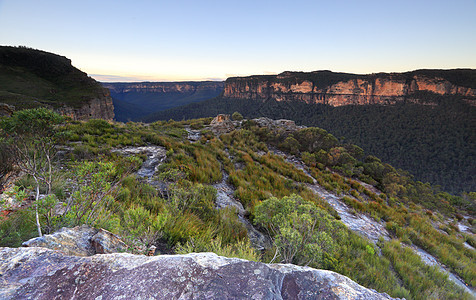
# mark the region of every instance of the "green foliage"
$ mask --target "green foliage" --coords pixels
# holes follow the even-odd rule
[[[235,111],[232,115],[232,117],[231,115],[232,120],[238,121],[242,121],[243,120],[243,116],[238,112]]]
[[[441,185],[444,190],[455,194],[476,190],[474,172],[476,160],[468,158],[476,156],[474,116],[476,109],[464,101],[465,97],[454,96],[424,95],[417,94],[414,98],[435,103],[439,105],[421,105],[408,103],[393,105],[351,105],[336,107],[320,104],[308,104],[300,102],[275,101],[271,100],[250,104],[250,99],[230,99],[220,97],[159,113],[152,120],[168,119],[172,118],[177,120],[215,116],[220,113],[232,113],[239,110],[246,118],[268,117],[274,119],[291,119],[302,125],[322,127],[338,137],[345,137],[346,141],[360,146],[368,153],[375,155],[396,167],[410,171],[419,180]],[[301,151],[312,151],[313,145],[302,141],[294,134],[303,147]],[[475,77],[466,74],[462,76],[446,75],[458,81]],[[332,146],[332,141],[324,146],[319,146],[325,149]],[[470,73],[475,71],[465,70]]]
[[[421,261],[420,257],[407,247],[402,247],[398,241],[392,241],[384,244],[382,251],[384,255],[388,257],[399,276],[411,292],[411,298],[416,299],[471,299],[470,295],[464,293],[462,289],[448,279],[448,276],[438,271],[436,266],[431,267],[425,264]]]
[[[432,254],[467,282],[474,285],[475,252],[464,247],[463,243],[475,244],[473,235],[459,232],[456,221],[447,223],[445,218],[452,217],[463,223],[472,210],[473,192],[457,197],[441,192],[430,185],[415,181],[406,173],[391,166],[372,156],[365,157],[360,148],[341,143],[326,131],[316,128],[307,128],[291,133],[281,130],[273,131],[258,127],[251,121],[244,122],[244,128],[216,137],[209,131],[200,142],[190,143],[186,138],[184,126],[200,126],[211,120],[167,121],[146,125],[133,123],[121,124],[93,120],[86,122],[70,122],[59,129],[70,142],[75,141],[73,153],[66,155],[62,162],[63,171],[54,173],[50,196],[38,201],[39,218],[44,232],[51,232],[60,227],[86,223],[103,227],[123,236],[133,252],[142,253],[152,244],[167,252],[212,251],[221,255],[257,260],[290,262],[337,271],[365,286],[398,297],[409,299],[425,297],[444,298],[466,297],[434,272],[421,266],[419,262],[391,242],[374,244],[349,230],[337,220],[337,212],[307,187],[315,181],[322,187],[339,195],[342,200],[356,211],[384,221],[391,235],[408,245],[415,244]],[[235,188],[235,198],[244,204],[249,219],[271,235],[275,245],[259,254],[250,246],[246,229],[234,209],[215,209],[216,191],[210,184],[222,180],[222,174],[228,174],[228,180]],[[112,148],[128,145],[142,146],[152,144],[167,147],[167,161],[159,167],[160,173],[154,179],[166,186],[159,189],[130,173],[138,169],[144,159],[143,155],[127,157],[111,152]],[[0,220],[0,244],[18,246],[20,242],[34,236],[32,209],[15,211]],[[18,202],[23,201],[36,181],[26,175],[17,184]],[[296,154],[285,158],[272,152],[276,147]],[[292,163],[296,158],[304,161],[303,171]],[[366,185],[362,181],[375,183],[385,194]],[[55,216],[54,211],[64,204],[65,214]],[[45,192],[49,189],[43,183],[39,191]]]
[[[6,180],[7,180],[9,174],[13,171],[14,171],[15,155],[12,146],[5,142],[3,138],[1,136],[0,138],[0,161],[2,162],[0,165],[0,190],[2,190]]]
[[[46,142],[55,142],[54,138],[57,137],[57,131],[55,130],[57,125],[64,121],[64,118],[58,114],[45,108],[38,108],[36,109],[30,109],[17,111],[9,118],[4,118],[0,120],[0,127],[8,139],[13,139],[17,142],[20,141],[25,143],[30,139],[39,139],[42,141],[36,141],[39,143],[43,141]]]
[[[299,152],[300,145],[298,141],[292,136],[289,136],[278,146],[285,151],[294,155],[298,154]]]
[[[13,200],[12,203],[8,203],[7,199],[0,199],[0,209],[5,210],[12,208],[10,207],[12,206],[20,204],[25,200],[26,200],[29,195],[29,192],[27,188],[22,187],[18,185],[14,185],[10,191],[6,191],[5,193],[7,197],[9,197]]]
[[[218,255],[228,257],[235,257],[244,259],[252,261],[260,261],[260,257],[257,251],[253,248],[251,246],[249,242],[244,240],[231,243],[224,243],[220,237],[211,240],[198,240],[192,239],[188,241],[183,245],[179,244],[176,249],[177,254],[185,254],[193,252],[212,252]]]
[[[6,217],[0,215],[0,247],[20,247],[22,242],[26,241],[32,238],[37,236],[37,228],[34,221],[35,217],[35,210],[27,209],[16,211],[10,214]]]
[[[216,190],[210,186],[205,186],[201,184],[194,184],[187,181],[178,184],[173,184],[169,186],[171,190],[168,201],[175,212],[179,212],[188,211],[194,214],[204,221],[210,221],[215,217],[216,213],[214,207],[216,194]]]
[[[203,183],[210,183],[218,181],[222,179],[221,166],[217,158],[216,152],[211,145],[194,144],[183,144],[178,148],[174,150],[172,157],[170,157],[169,168],[174,168],[187,175],[188,178],[192,181],[197,181]]]
[[[38,212],[41,220],[43,220],[42,224],[43,224],[42,228],[44,232],[48,234],[52,233],[59,228],[62,224],[60,215],[56,214],[55,210],[57,205],[61,205],[54,194],[50,194],[38,200]]]
[[[41,225],[39,221],[38,210],[38,203],[40,183],[47,184],[47,193],[51,194],[53,160],[57,151],[55,144],[61,139],[56,127],[65,119],[58,114],[45,108],[38,108],[36,109],[28,109],[15,112],[11,117],[0,120],[0,131],[7,136],[1,139],[10,145],[9,150],[13,150],[13,154],[16,164],[21,171],[33,177],[35,181],[36,193],[35,215],[38,235],[42,237]]]
[[[391,263],[385,256],[372,254],[370,249],[374,249],[374,245],[353,232],[349,232],[345,240],[339,242],[339,252],[337,256],[338,264],[332,270],[347,276],[364,286],[375,289],[378,291],[385,291],[394,297],[412,299],[408,288],[400,283],[397,275],[392,269]]]
[[[293,263],[301,265],[309,265],[316,266],[321,265],[327,256],[334,257],[337,246],[335,239],[342,240],[346,233],[343,229],[343,225],[332,219],[330,215],[324,211],[318,208],[312,203],[307,203],[303,198],[294,194],[290,196],[280,199],[273,197],[266,200],[257,205],[255,212],[255,222],[267,228],[270,232],[274,239],[274,245],[280,258],[282,263]]]
[[[108,229],[111,226],[109,218],[111,214],[108,209],[114,199],[114,195],[120,182],[113,179],[116,174],[116,166],[111,162],[90,162],[86,161],[77,165],[74,169],[74,179],[77,186],[68,203],[66,211],[64,215],[64,223],[70,226],[74,226],[84,224],[101,227]]]
[[[161,236],[163,228],[169,216],[166,210],[157,215],[150,214],[152,213],[141,206],[136,207],[131,207],[125,211],[122,221],[122,226],[125,230],[125,236],[130,240],[130,244],[136,241],[140,241],[146,247],[148,247],[155,243]]]

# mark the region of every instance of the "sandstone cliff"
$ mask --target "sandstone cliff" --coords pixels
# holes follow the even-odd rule
[[[235,77],[227,79],[223,96],[227,98],[262,100],[273,99],[277,101],[302,101],[308,103],[317,103],[328,104],[332,106],[378,104],[393,104],[400,101],[418,101],[418,92],[428,92],[443,95],[457,95],[467,97],[470,104],[472,98],[476,97],[476,70],[460,69],[456,70],[421,70],[404,73],[384,73],[365,75],[361,75],[341,73],[335,73],[328,71],[319,71],[307,73],[299,72],[285,72],[275,76],[263,76]]]
[[[88,257],[66,256],[57,251],[36,247],[30,248],[0,248],[0,299],[72,299],[76,297],[82,299],[391,299],[388,295],[379,293],[361,286],[346,277],[334,272],[290,265],[276,264],[265,264],[234,258],[225,258],[212,253],[195,253],[184,255],[145,256],[122,253],[96,255]]]
[[[114,117],[114,107],[112,98],[111,98],[107,89],[104,89],[98,96],[97,98],[93,98],[79,107],[64,105],[58,108],[54,108],[55,110],[63,115],[71,117],[74,120],[102,119],[108,120],[112,120]]]
[[[24,47],[16,47],[0,46],[0,102],[13,105],[16,110],[41,106],[45,106],[53,109],[76,120],[82,120],[94,118],[100,118],[110,120],[114,118],[114,109],[112,99],[108,90],[104,88],[97,82],[86,74],[73,66],[68,58],[51,53]]]

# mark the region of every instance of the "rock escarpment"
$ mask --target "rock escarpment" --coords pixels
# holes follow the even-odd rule
[[[102,95],[92,99],[87,102],[80,107],[76,107],[70,106],[65,105],[54,110],[58,111],[60,114],[71,117],[74,120],[102,119],[108,120],[112,120],[114,117],[114,108],[112,99],[109,94],[108,90],[104,90]]]
[[[380,104],[393,104],[403,101],[418,101],[418,93],[432,93],[445,96],[456,95],[469,98],[467,102],[472,103],[476,95],[476,70],[463,69],[455,70],[420,70],[404,73],[382,73],[366,75],[361,75],[320,71],[306,73],[300,72],[285,72],[275,76],[270,75],[228,78],[226,82],[223,96],[227,98],[262,100],[273,99],[277,101],[302,101],[308,103],[319,103],[334,106]]]
[[[91,299],[258,299],[392,299],[388,296],[363,287],[346,277],[334,272],[290,265],[258,263],[235,258],[225,258],[212,253],[195,253],[184,255],[143,256],[121,253],[98,255],[87,257],[66,256],[56,251],[36,247],[32,248],[0,248],[0,299],[71,299],[75,297]]]
[[[95,118],[100,118],[110,120],[114,119],[114,109],[112,99],[108,90],[104,88],[97,82],[86,74],[73,66],[70,59],[62,56],[47,52],[24,47],[16,47],[0,46],[0,102],[16,106],[16,110],[41,106],[50,108],[75,120],[85,120]]]

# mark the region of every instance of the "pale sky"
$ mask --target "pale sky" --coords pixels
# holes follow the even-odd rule
[[[243,76],[257,74],[275,74],[285,71],[303,71],[326,70],[354,73],[399,72],[425,68],[476,68],[476,0],[377,0],[275,1],[246,0],[222,1],[200,0],[189,1],[55,0],[0,0],[0,45],[26,46],[66,56],[72,60],[73,65],[100,81],[154,81],[223,80],[231,76]]]

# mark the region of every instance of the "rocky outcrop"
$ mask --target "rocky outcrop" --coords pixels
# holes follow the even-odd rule
[[[220,114],[212,120],[210,124],[210,129],[213,133],[218,135],[230,132],[234,130],[236,128],[231,120],[229,115],[225,114]]]
[[[259,299],[392,299],[388,296],[363,287],[346,277],[334,272],[290,265],[276,264],[265,264],[234,258],[225,258],[212,253],[195,253],[184,255],[143,256],[121,253],[98,255],[87,257],[66,256],[60,252],[42,248],[0,248],[0,299],[72,299],[76,297],[83,299]]]
[[[120,252],[126,250],[126,245],[117,236],[106,230],[93,228],[86,225],[83,225],[72,228],[63,228],[59,231],[49,235],[45,235],[41,237],[34,238],[22,244],[23,247],[41,247],[59,251],[65,255],[86,256],[90,256],[96,254],[102,254]]]
[[[319,71],[307,73],[299,72],[285,72],[275,76],[263,76],[237,77],[227,79],[223,96],[227,98],[264,100],[273,99],[277,101],[302,101],[308,103],[321,103],[333,106],[379,104],[392,104],[402,101],[421,92],[428,92],[443,96],[456,95],[472,98],[476,97],[476,70],[420,70],[406,73],[384,73],[365,75],[338,73],[327,71]]]
[[[305,126],[297,126],[294,121],[285,119],[274,120],[269,118],[263,117],[259,118],[257,118],[252,120],[257,126],[261,127],[265,127],[269,129],[274,131],[279,130],[283,130],[287,132],[293,132],[298,130],[299,129],[305,128]]]
[[[74,120],[80,120],[99,119],[112,120],[114,117],[114,108],[112,99],[109,95],[109,92],[104,88],[104,93],[101,97],[95,98],[86,103],[79,108],[71,106],[66,106],[66,105],[56,109],[55,110],[62,115],[70,117]]]
[[[0,103],[0,117],[5,116],[11,116],[13,113],[15,109],[14,106],[3,103]]]

